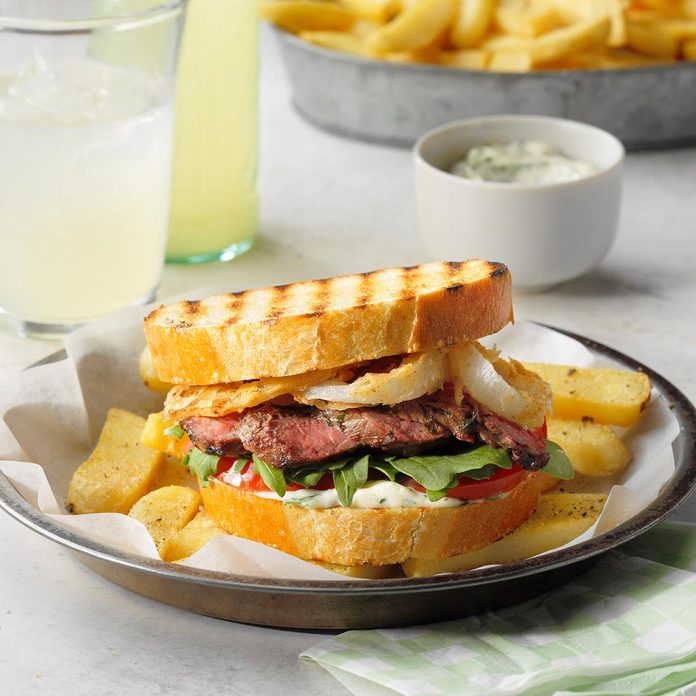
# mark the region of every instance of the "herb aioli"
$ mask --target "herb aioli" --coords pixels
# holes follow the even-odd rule
[[[463,159],[452,165],[451,173],[472,180],[504,183],[535,184],[550,184],[577,180],[591,175],[597,172],[597,168],[591,164],[569,158],[552,145],[541,141],[525,141],[527,142],[490,143],[471,148]]]

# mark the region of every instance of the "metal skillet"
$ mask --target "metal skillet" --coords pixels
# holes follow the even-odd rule
[[[344,629],[390,627],[446,620],[486,611],[525,600],[561,584],[585,570],[606,552],[641,534],[665,518],[696,488],[696,409],[678,389],[654,371],[621,353],[589,339],[567,332],[562,332],[579,341],[593,352],[628,368],[642,370],[648,374],[655,389],[670,405],[680,427],[680,433],[673,445],[676,466],[674,473],[655,500],[641,512],[609,532],[573,547],[511,564],[434,577],[368,581],[304,581],[261,578],[194,569],[117,551],[64,528],[29,505],[19,494],[4,475],[0,474],[0,507],[27,527],[72,551],[79,561],[103,577],[127,589],[155,600],[197,613],[240,622],[287,628],[322,629]],[[56,354],[44,362],[63,359],[66,355]]]
[[[410,147],[420,135],[433,128],[454,120],[498,114],[531,114],[552,116],[582,121],[612,132],[629,150],[688,146],[696,142],[696,61],[636,68],[593,70],[563,70],[515,73],[459,69],[422,64],[400,64],[368,59],[319,47],[274,28],[291,89],[294,106],[301,115],[316,126],[339,135],[384,144]]]

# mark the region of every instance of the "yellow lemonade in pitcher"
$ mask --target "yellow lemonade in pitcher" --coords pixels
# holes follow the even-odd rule
[[[257,119],[258,17],[257,0],[189,0],[181,52],[176,102],[172,185],[167,260],[175,262],[192,262],[231,258],[247,250],[253,242],[258,220],[258,202],[256,184],[258,150]]]

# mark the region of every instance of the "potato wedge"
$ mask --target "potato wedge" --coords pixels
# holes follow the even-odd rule
[[[551,386],[554,402],[553,417],[571,420],[591,419],[599,423],[628,427],[637,421],[649,400],[651,387],[649,379],[644,373],[612,369],[575,368],[568,366],[537,363],[525,363],[525,367],[541,376]]]
[[[162,555],[163,560],[174,562],[191,556],[215,537],[225,532],[217,526],[206,510],[202,509],[181,529],[171,537]]]
[[[441,573],[458,572],[490,564],[512,563],[561,546],[578,536],[591,527],[599,516],[606,500],[606,495],[555,493],[542,496],[532,517],[515,531],[496,542],[480,550],[442,560],[427,560],[411,559],[401,564],[406,575],[410,577],[425,577]]]
[[[262,2],[259,10],[261,18],[271,22],[289,32],[296,33],[306,30],[348,30],[356,18],[355,14],[349,10],[337,4],[329,2],[319,2],[311,0],[279,0],[271,2]]]
[[[165,430],[176,425],[174,421],[165,420],[162,413],[149,414],[141,435],[140,440],[142,444],[149,448],[180,459],[191,449],[192,445],[191,441],[185,433],[179,438],[166,435]]]
[[[551,418],[547,420],[548,439],[561,447],[569,458],[575,471],[584,475],[598,477],[619,475],[627,467],[631,460],[631,454],[624,444],[608,426],[590,422],[574,421]]]
[[[184,486],[166,486],[152,491],[144,496],[133,505],[128,515],[144,524],[154,541],[161,558],[167,558],[169,544],[172,538],[193,519],[198,512],[201,505],[201,498],[199,492]]]
[[[153,490],[167,486],[174,485],[187,486],[198,491],[198,478],[192,474],[181,462],[179,458],[167,455],[166,454],[164,463],[152,487]]]
[[[139,372],[145,386],[154,391],[161,393],[166,393],[172,388],[172,384],[161,381],[158,376],[153,359],[148,347],[146,346],[140,354],[139,363]]]
[[[104,512],[127,513],[136,501],[152,489],[155,480],[164,462],[164,455],[142,445],[140,439],[145,423],[144,419],[127,411],[115,408],[110,410],[96,446],[89,458],[75,471],[70,483],[67,499],[67,507],[70,512],[77,514]]]

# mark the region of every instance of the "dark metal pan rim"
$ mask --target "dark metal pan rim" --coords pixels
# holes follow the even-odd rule
[[[198,569],[168,563],[118,551],[67,529],[38,511],[22,498],[4,475],[0,474],[0,507],[30,529],[71,550],[124,567],[186,583],[224,588],[275,593],[377,595],[407,594],[411,592],[437,591],[498,582],[535,574],[564,566],[599,555],[635,537],[661,521],[686,499],[696,485],[696,410],[684,394],[659,374],[637,361],[602,344],[570,332],[553,328],[557,331],[577,340],[593,351],[633,369],[644,371],[650,378],[654,387],[668,402],[680,424],[678,440],[682,446],[675,473],[650,506],[611,531],[572,547],[511,564],[425,578],[411,578],[387,580],[361,580],[309,581],[261,578]]]

